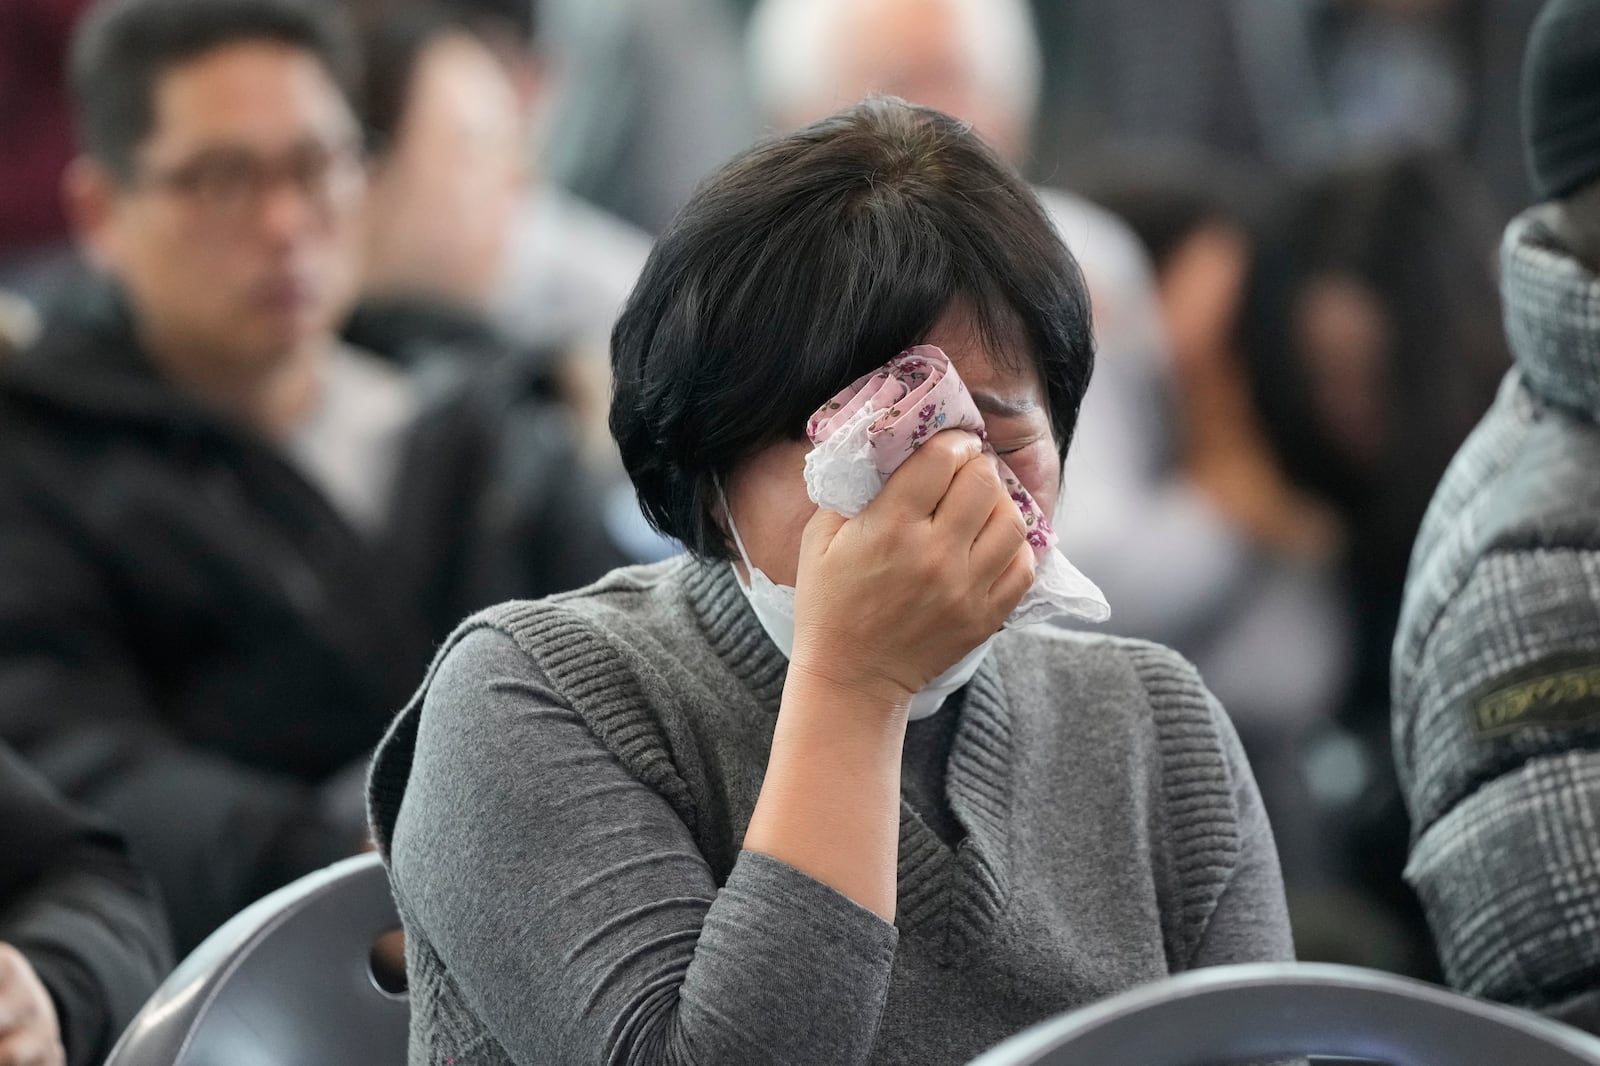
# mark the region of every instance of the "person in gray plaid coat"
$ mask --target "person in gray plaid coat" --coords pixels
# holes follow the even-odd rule
[[[1394,742],[1399,771],[1414,826],[1406,875],[1426,908],[1449,982],[1463,991],[1530,1008],[1600,1034],[1600,0],[1551,0],[1531,35],[1523,92],[1531,170],[1544,201],[1509,225],[1501,255],[1506,327],[1516,360],[1492,408],[1459,453],[1437,492],[1413,556],[1394,657]]]

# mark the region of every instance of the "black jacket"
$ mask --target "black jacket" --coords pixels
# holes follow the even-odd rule
[[[89,1066],[102,1061],[120,1032],[155,989],[171,962],[164,918],[146,881],[133,869],[118,838],[104,826],[68,806],[9,750],[0,744],[0,940],[21,950],[54,999],[70,1066]]]
[[[435,643],[468,612],[496,601],[583,584],[619,563],[561,417],[507,360],[474,364],[454,348],[436,358],[407,354],[424,405],[409,438],[389,527],[373,540],[358,536],[274,446],[168,387],[141,355],[116,301],[94,298],[76,313],[57,315],[36,347],[0,370],[0,737],[10,742],[65,792],[111,815],[160,882],[180,949],[187,949],[242,906],[282,883],[355,850],[362,841],[359,770],[390,717],[420,681]]]

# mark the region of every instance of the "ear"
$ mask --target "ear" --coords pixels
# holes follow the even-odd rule
[[[112,269],[121,257],[118,224],[121,209],[119,189],[115,180],[102,164],[86,156],[79,156],[69,165],[63,176],[62,191],[65,207],[79,244],[88,259],[101,270]]]

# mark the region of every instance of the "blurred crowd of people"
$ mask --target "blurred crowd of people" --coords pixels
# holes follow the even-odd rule
[[[1517,86],[1538,0],[348,0],[301,20],[233,0],[29,0],[0,6],[0,743],[2,820],[52,790],[75,804],[0,859],[1,916],[11,914],[11,855],[85,856],[84,877],[119,900],[100,935],[127,948],[128,966],[95,985],[52,968],[53,946],[28,956],[52,996],[69,1062],[94,1062],[163,966],[261,894],[366,844],[361,785],[369,753],[449,629],[477,607],[579,587],[618,565],[674,552],[640,515],[608,434],[608,333],[652,246],[703,175],[759,134],[788,131],[877,92],[956,114],[1027,175],[1084,271],[1093,301],[1099,359],[1063,484],[1057,524],[1069,555],[1107,594],[1115,633],[1168,643],[1193,661],[1238,725],[1278,840],[1300,955],[1438,977],[1440,968],[1417,900],[1401,877],[1412,835],[1391,753],[1391,660],[1411,550],[1436,487],[1510,367],[1494,260],[1501,227],[1538,196],[1525,175]],[[158,897],[171,921],[150,939],[121,931]],[[21,917],[0,935],[28,954],[34,926]],[[155,884],[130,873],[113,827]]]

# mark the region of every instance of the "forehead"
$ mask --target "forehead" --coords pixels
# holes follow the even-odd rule
[[[1017,407],[1034,406],[1042,411],[1046,407],[1043,383],[1034,354],[1019,323],[1013,322],[997,337],[987,337],[968,302],[958,300],[939,317],[922,342],[941,347],[950,358],[970,392],[987,394]]]
[[[152,129],[143,146],[146,151],[175,154],[203,147],[224,145],[270,152],[311,138],[334,139],[352,135],[355,123],[345,98],[324,66],[311,52],[288,44],[270,41],[248,41],[220,46],[168,68],[156,80],[152,101]]]
[[[968,81],[968,55],[956,10],[943,0],[880,0],[853,8],[841,16],[838,32],[838,48],[844,83],[835,94],[848,103],[870,92],[921,90],[934,92],[941,100],[920,99],[913,102],[935,104],[960,95]]]
[[[443,37],[430,44],[419,57],[405,123],[429,130],[452,130],[479,137],[517,135],[518,117],[516,94],[497,57],[464,32]]]
[[[956,11],[946,0],[871,0],[853,6],[842,14],[839,27],[842,44],[860,60],[870,53],[875,60],[894,59],[904,64],[908,58],[959,56],[961,33]]]

